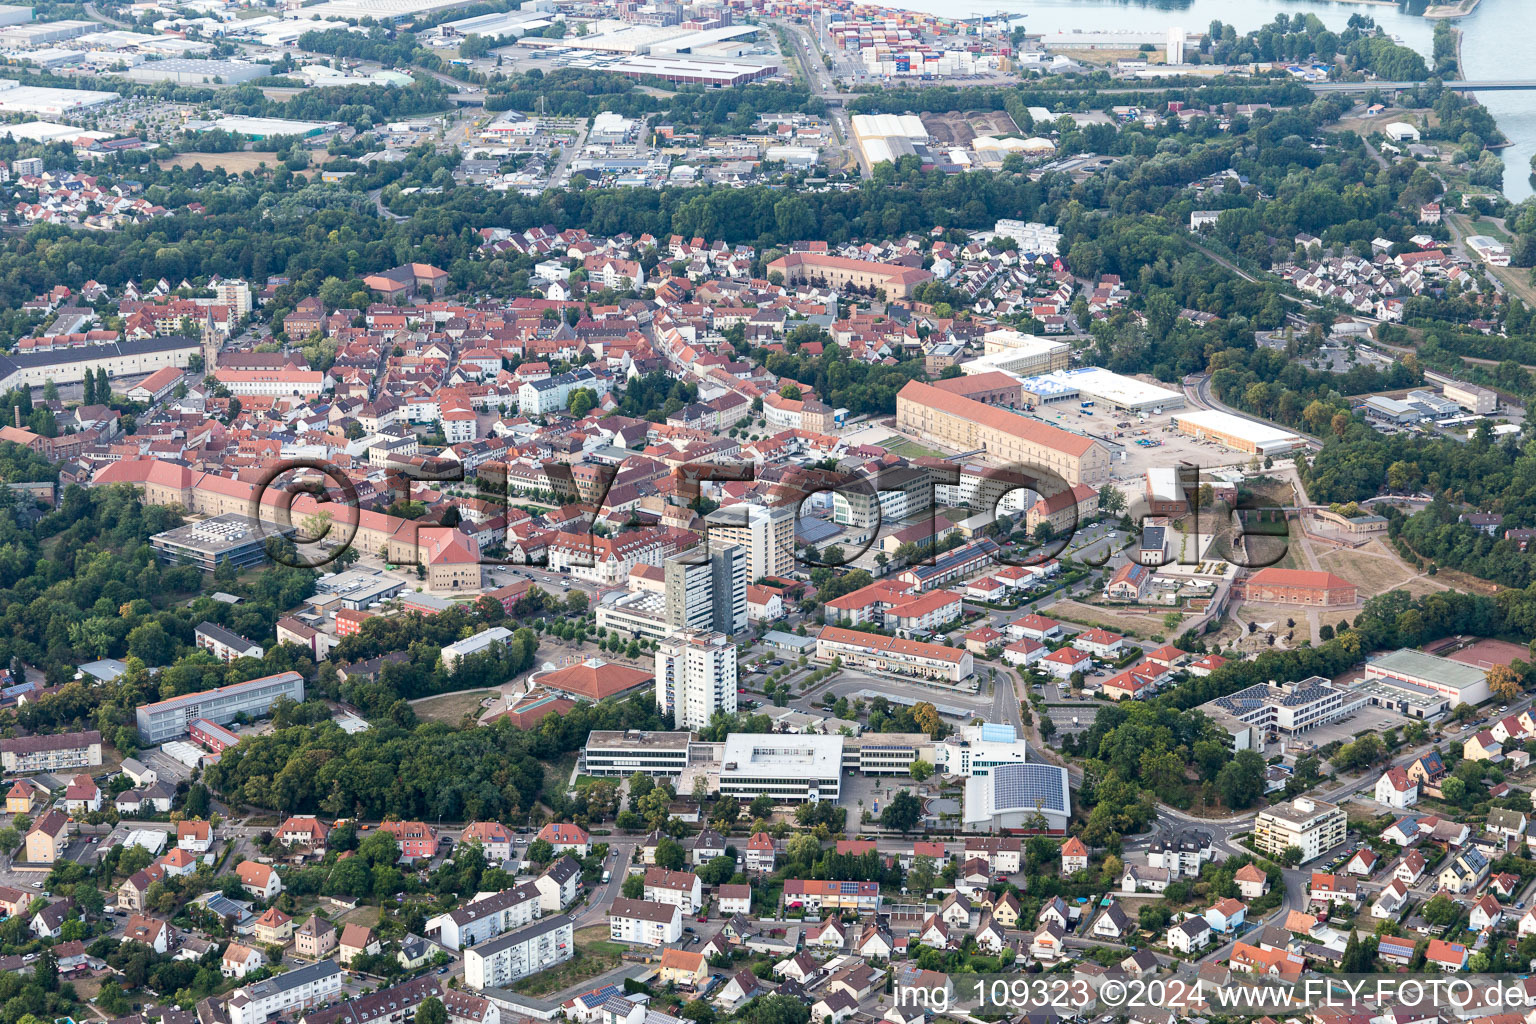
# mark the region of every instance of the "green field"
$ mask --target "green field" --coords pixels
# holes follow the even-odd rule
[[[926,447],[908,439],[893,435],[875,443],[879,447],[907,458],[925,457],[946,458],[945,453]]]

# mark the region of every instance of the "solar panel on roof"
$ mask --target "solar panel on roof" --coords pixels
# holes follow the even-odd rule
[[[994,808],[1041,808],[1067,813],[1063,770],[1052,765],[1029,763],[999,765],[992,770]]]

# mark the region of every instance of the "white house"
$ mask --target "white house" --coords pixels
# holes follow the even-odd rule
[[[1401,880],[1395,879],[1382,890],[1376,901],[1372,906],[1372,916],[1378,919],[1392,919],[1398,915],[1407,901],[1407,887]]]
[[[1475,931],[1486,931],[1495,928],[1502,921],[1503,911],[1502,907],[1492,894],[1485,894],[1474,906],[1470,915],[1470,928]]]
[[[1397,809],[1405,809],[1417,803],[1419,795],[1419,785],[1417,780],[1409,777],[1405,769],[1393,766],[1378,779],[1375,790],[1375,798],[1378,802]]]
[[[1170,948],[1186,953],[1192,953],[1208,944],[1211,938],[1212,931],[1204,917],[1193,916],[1169,929],[1166,940]]]
[[[1205,911],[1204,919],[1214,932],[1229,933],[1242,926],[1245,922],[1246,906],[1238,900],[1231,898],[1224,898]]]

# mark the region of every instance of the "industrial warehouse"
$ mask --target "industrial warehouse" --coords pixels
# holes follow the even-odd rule
[[[1185,398],[1181,393],[1097,367],[1090,366],[1053,372],[1025,379],[1023,385],[1026,408],[1066,401],[1083,400],[1102,403],[1115,411],[1156,414],[1185,407]]]
[[[1174,422],[1183,433],[1204,440],[1209,440],[1235,450],[1257,455],[1274,455],[1287,453],[1303,445],[1304,441],[1300,436],[1285,430],[1219,410],[1197,410],[1173,416]]]

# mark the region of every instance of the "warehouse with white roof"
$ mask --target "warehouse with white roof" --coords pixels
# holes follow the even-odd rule
[[[1092,401],[1122,412],[1159,414],[1169,410],[1183,408],[1185,404],[1184,394],[1098,367],[1081,367],[1073,369],[1061,370],[1025,379],[1023,383],[1025,405],[1031,407],[1069,401]]]
[[[873,115],[855,115],[851,120],[854,134],[870,165],[886,161],[895,162],[903,156],[915,154],[915,145],[926,145],[930,137],[918,115],[877,114]]]
[[[1204,440],[1210,440],[1236,450],[1257,455],[1274,455],[1289,452],[1305,443],[1301,436],[1277,427],[1217,410],[1196,410],[1174,416],[1173,420],[1182,433]]]

